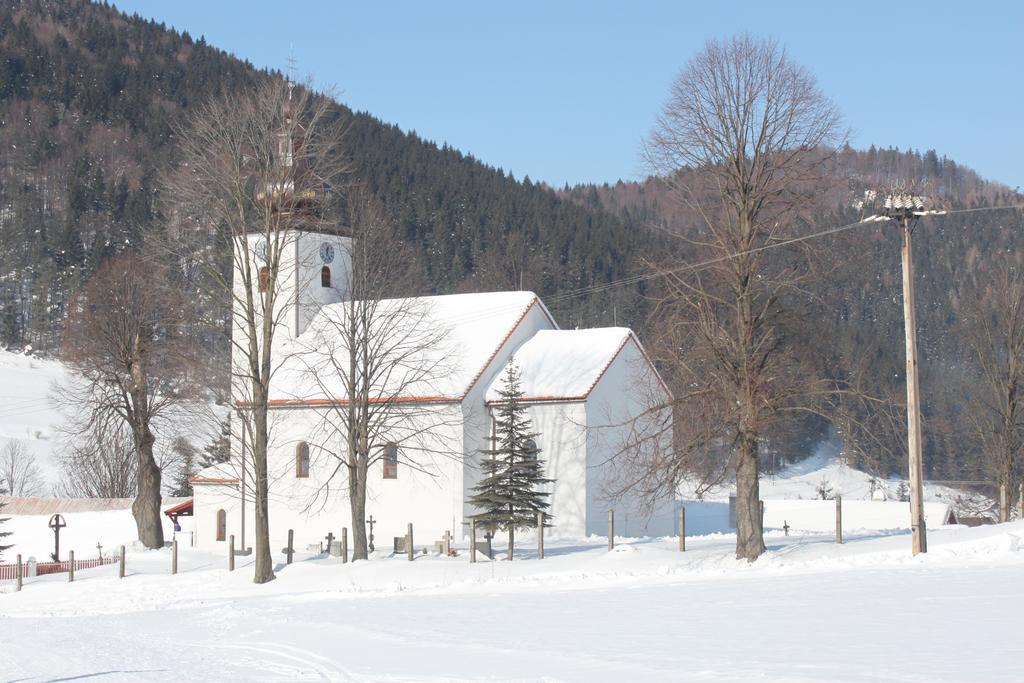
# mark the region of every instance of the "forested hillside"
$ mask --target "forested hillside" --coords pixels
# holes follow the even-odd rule
[[[160,174],[176,161],[175,126],[196,104],[217,93],[251,87],[261,79],[278,78],[184,33],[83,0],[3,0],[0,11],[0,344],[58,352],[65,305],[72,293],[110,256],[139,248],[149,229],[161,227]],[[698,224],[657,181],[567,188],[559,192],[488,166],[459,151],[427,141],[339,104],[338,113],[348,124],[347,152],[355,171],[396,218],[406,239],[416,247],[425,277],[423,291],[437,293],[525,287],[546,296],[562,326],[630,324],[647,336],[650,282],[620,286],[588,296],[552,296],[643,272],[645,257],[688,262],[688,245],[658,229],[667,226],[697,238]],[[1024,261],[1021,212],[979,211],[923,220],[916,247],[927,476],[970,479],[984,476],[964,413],[974,369],[965,354],[965,303],[978,304],[979,277],[994,260]],[[815,242],[819,276],[785,303],[801,315],[800,341],[823,376],[861,380],[866,392],[900,402],[903,388],[902,310],[898,234],[876,224]],[[866,151],[842,149],[835,162],[835,181],[808,218],[807,231],[848,223],[862,215],[864,192],[908,180],[953,209],[1017,204],[1021,196],[931,151],[922,154],[872,148]],[[872,447],[850,452],[858,465],[881,474],[897,474],[906,466],[898,431],[890,427]],[[826,416],[807,418],[762,450],[767,456],[797,457],[808,452],[826,431]],[[227,360],[224,325],[202,338],[209,357]],[[875,415],[860,415],[865,421],[886,422]]]
[[[174,127],[192,107],[216,93],[252,86],[257,79],[282,76],[259,70],[187,34],[83,0],[57,1],[0,2],[0,232],[0,344],[33,346],[48,352],[57,350],[64,305],[70,295],[108,256],[138,247],[142,235],[161,220],[158,207],[159,173],[175,160]],[[625,272],[639,241],[610,213],[578,206],[527,180],[517,180],[458,151],[435,144],[339,105],[339,115],[349,120],[346,152],[354,165],[353,176],[367,183],[400,223],[406,237],[418,247],[430,292],[444,292],[523,287],[544,294],[617,278]],[[563,302],[556,312],[565,325],[620,320],[637,323],[642,320],[634,288],[600,300],[576,299]]]
[[[1003,185],[989,181],[930,150],[924,153],[874,148],[862,152],[846,147],[837,155],[833,181],[825,188],[805,233],[845,225],[879,209],[863,203],[866,191],[884,191],[903,183],[932,198],[936,205],[959,213],[922,219],[915,232],[914,254],[920,360],[920,380],[925,420],[925,473],[930,478],[986,480],[985,457],[975,433],[971,404],[976,401],[979,370],[968,346],[972,323],[967,314],[982,311],[994,314],[996,296],[986,278],[998,265],[1024,266],[1024,216],[1020,210],[991,208],[1020,206],[1024,197]],[[817,274],[783,303],[801,318],[796,341],[813,359],[820,376],[846,381],[855,379],[866,394],[891,400],[891,408],[853,414],[860,424],[828,414],[833,426],[847,441],[847,455],[859,468],[884,475],[906,473],[903,317],[899,229],[877,222],[812,241]],[[668,249],[680,263],[689,261],[690,240],[700,240],[700,223],[658,178],[645,181],[566,188],[561,193],[584,206],[616,212],[627,223],[675,232]],[[806,455],[824,428],[824,419],[803,418],[795,433],[781,434],[762,451],[788,457]],[[852,440],[860,438],[860,448],[852,447]]]

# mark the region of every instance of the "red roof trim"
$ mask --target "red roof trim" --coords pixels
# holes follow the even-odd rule
[[[562,401],[566,402],[586,400],[625,347],[629,341],[633,341],[639,351],[651,368],[659,383],[669,396],[672,395],[662,379],[648,356],[631,330],[626,335],[616,351],[604,366],[588,389],[584,394],[575,396],[524,396],[520,401],[525,402],[557,402]],[[504,402],[499,400],[486,401],[486,405],[498,405]]]
[[[539,303],[542,311],[551,323],[557,328],[557,325],[546,310],[539,298],[535,295],[531,301],[492,353],[484,365],[478,372],[471,382],[460,400],[465,400],[465,399],[502,349],[533,307]]]
[[[272,399],[268,401],[268,407],[306,407],[329,406],[341,406],[348,405],[350,401],[343,399]],[[436,403],[457,403],[462,400],[456,397],[434,396],[412,396],[408,397],[372,398],[368,401],[372,404],[393,403],[413,404]],[[253,403],[246,401],[236,401],[236,407],[243,408],[253,407]]]
[[[164,510],[164,514],[168,516],[182,512],[186,510],[191,511],[193,510],[194,499],[190,498],[189,499],[169,508]]]
[[[633,336],[631,331],[627,332],[627,333],[617,349],[610,359],[608,360],[586,392],[584,396],[589,397],[593,390],[606,373],[609,368],[621,353],[623,349]]]
[[[235,478],[206,478],[197,476],[190,479],[190,483],[197,484],[230,484],[239,483],[239,479]]]

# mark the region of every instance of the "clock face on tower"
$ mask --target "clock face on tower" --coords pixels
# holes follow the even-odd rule
[[[325,242],[320,245],[320,256],[324,264],[329,264],[333,262],[335,253],[334,247],[330,244]]]

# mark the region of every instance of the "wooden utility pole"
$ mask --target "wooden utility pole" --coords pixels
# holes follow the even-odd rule
[[[406,545],[407,555],[408,561],[414,561],[414,553],[413,544],[414,540],[413,533],[413,524],[409,522],[407,526]]]
[[[680,504],[679,513],[679,552],[685,552],[685,505]]]
[[[15,591],[18,592],[22,590],[23,583],[23,579],[22,558],[21,554],[16,554],[16,563],[15,576],[16,582],[15,587]]]
[[[843,543],[842,528],[842,499],[840,495],[835,495],[835,541],[838,545]]]
[[[909,478],[911,511],[912,551],[914,555],[927,552],[926,530],[923,509],[922,436],[918,375],[914,286],[912,255],[912,233],[918,218],[924,211],[924,202],[922,198],[903,193],[894,193],[885,198],[884,215],[901,225],[903,234],[902,251],[902,276],[905,325],[907,406]]]
[[[469,532],[470,537],[469,540],[469,550],[470,562],[474,564],[477,560],[476,555],[476,529],[475,520],[471,519],[470,521]]]
[[[544,559],[544,512],[537,512],[537,545],[538,559]]]
[[[125,578],[125,546],[121,545],[119,548],[119,578],[121,579]]]
[[[178,569],[178,542],[176,538],[172,542],[172,561],[171,574],[176,576]]]
[[[614,549],[614,536],[615,532],[614,527],[614,510],[608,510],[608,550],[611,551]]]

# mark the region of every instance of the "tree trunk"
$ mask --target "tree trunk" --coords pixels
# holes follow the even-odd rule
[[[132,512],[136,522],[139,541],[148,549],[158,549],[163,547],[163,533],[160,508],[161,500],[161,473],[153,455],[154,436],[150,428],[150,411],[148,391],[148,380],[142,360],[146,355],[140,336],[133,338],[136,362],[130,364],[131,387],[126,398],[131,402],[127,412],[134,439],[134,443],[138,464],[136,497],[132,506]]]
[[[353,544],[352,561],[368,559],[367,537],[365,515],[366,497],[367,464],[360,456],[355,467],[350,468],[349,485],[349,490],[351,521],[353,532]]]
[[[158,549],[163,547],[164,542],[161,515],[161,474],[153,455],[153,444],[155,439],[147,426],[142,426],[139,430],[141,437],[137,439],[138,470],[137,475],[137,493],[132,505],[132,511],[137,527],[139,541],[148,549]]]
[[[260,584],[275,580],[269,538],[268,483],[268,465],[267,461],[268,439],[268,425],[267,402],[259,399],[265,398],[265,392],[258,392],[259,396],[255,402],[253,418],[253,455],[255,494],[254,498],[255,514],[255,558],[254,583]]]
[[[759,496],[758,447],[756,435],[748,433],[740,433],[736,467],[736,530],[737,536],[736,555],[737,559],[756,560],[766,549],[764,544]]]
[[[1008,472],[1003,472],[1000,477],[999,490],[999,522],[1004,523],[1010,521],[1010,478]]]

